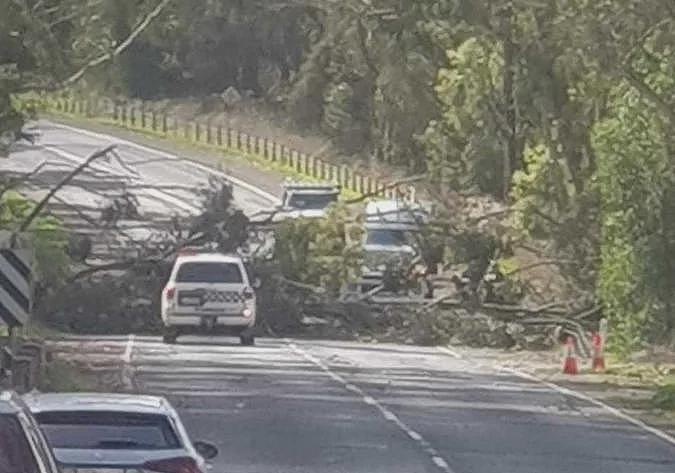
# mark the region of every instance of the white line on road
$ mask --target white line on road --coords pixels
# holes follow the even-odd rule
[[[622,411],[588,395],[556,384],[538,377],[529,373],[517,370],[513,368],[501,366],[492,367],[479,362],[472,362],[472,364],[509,373],[524,379],[541,384],[552,390],[569,397],[573,397],[587,402],[599,407],[610,414],[635,426],[647,432],[652,434],[670,444],[675,446],[675,438],[664,431],[649,425],[642,421]],[[446,347],[436,347],[441,352],[454,357],[454,358],[466,360],[463,355]]]
[[[136,391],[136,388],[134,380],[134,370],[131,364],[135,339],[135,335],[129,334],[124,353],[121,358],[123,364],[121,370],[121,380],[123,385],[127,391]]]
[[[201,211],[200,207],[188,203],[175,197],[169,193],[157,189],[147,188],[142,190],[150,195],[166,202],[169,202],[175,206],[193,214]],[[52,146],[42,146],[42,148],[66,159],[81,164],[85,158]],[[137,177],[127,171],[121,174],[115,170],[97,163],[93,163],[88,167],[116,176],[123,176],[138,181]]]
[[[628,422],[646,431],[675,446],[675,438],[667,433],[659,429],[649,425],[642,421],[624,412],[586,394],[567,388],[542,379],[534,375],[511,368],[507,367],[500,367],[499,369],[526,379],[540,383],[555,391],[565,395],[583,400],[601,408],[618,418]]]
[[[132,358],[133,351],[135,339],[135,335],[131,333],[128,337],[128,340],[126,344],[125,351],[122,358],[122,361],[126,364],[130,363]]]
[[[188,159],[181,158],[176,155],[154,148],[138,144],[134,142],[116,137],[111,135],[107,135],[62,124],[49,121],[44,121],[52,126],[68,130],[72,132],[99,139],[118,143],[141,150],[152,153],[174,160],[178,160],[206,172],[226,178],[234,184],[268,200],[275,205],[280,203],[280,199],[276,196],[242,180],[204,165]]]
[[[416,442],[420,448],[429,454],[431,461],[441,470],[447,473],[454,473],[445,459],[441,457],[437,451],[418,433],[413,430],[378,400],[369,395],[357,386],[349,382],[344,378],[330,369],[324,362],[299,347],[289,339],[284,339],[291,350],[319,368],[328,376],[339,383],[347,390],[361,397],[361,400],[366,404],[375,407],[382,415],[387,420],[395,424],[406,435]]]

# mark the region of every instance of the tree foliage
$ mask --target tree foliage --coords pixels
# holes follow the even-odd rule
[[[275,257],[282,275],[288,280],[323,288],[336,295],[345,282],[354,278],[358,273],[362,259],[361,248],[360,227],[349,224],[348,212],[346,206],[336,205],[330,209],[327,217],[322,219],[289,219],[282,222],[275,232]]]
[[[347,153],[427,172],[436,195],[455,193],[486,193],[512,207],[513,238],[538,240],[554,258],[569,262],[560,265],[576,292],[596,297],[612,323],[615,345],[633,349],[643,340],[665,339],[675,333],[671,292],[675,276],[670,260],[675,239],[673,224],[673,162],[675,113],[675,5],[671,0],[369,0],[322,0],[314,2],[299,0],[210,0],[199,2],[174,2],[139,35],[125,53],[86,75],[83,84],[142,98],[216,94],[230,87],[282,106],[298,127],[326,135]],[[6,0],[0,24],[0,131],[16,131],[25,115],[12,96],[28,84],[52,84],[62,80],[87,61],[124,40],[158,2],[122,0]],[[334,258],[344,257],[345,246],[321,247],[340,240],[341,228],[321,228],[332,238],[320,239],[306,222],[286,223],[279,232],[290,254],[282,264],[287,277],[308,283],[332,278]]]
[[[36,219],[28,230],[27,242],[32,248],[35,260],[35,268],[38,279],[38,284],[42,287],[55,290],[62,286],[68,274],[70,261],[67,253],[68,241],[67,233],[59,221],[50,216]],[[7,231],[16,231],[25,219],[29,215],[35,204],[14,191],[7,191],[0,198],[0,229]]]

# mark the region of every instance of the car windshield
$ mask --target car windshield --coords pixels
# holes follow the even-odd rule
[[[325,208],[337,201],[337,195],[332,193],[328,194],[295,193],[292,193],[288,199],[287,206],[293,209],[306,210],[320,210]]]
[[[38,473],[37,465],[31,449],[27,439],[19,421],[14,415],[4,414],[0,414],[0,472],[5,473]]]
[[[185,262],[180,265],[176,274],[176,282],[181,283],[231,283],[233,284],[242,283],[243,277],[239,265],[235,263],[217,262]]]
[[[411,242],[411,238],[408,232],[401,230],[378,229],[376,230],[367,230],[366,243],[368,245],[397,246],[409,245]]]
[[[181,448],[180,442],[169,421],[164,415],[91,411],[81,412],[48,412],[35,415],[41,428],[54,448],[78,449],[149,450]]]

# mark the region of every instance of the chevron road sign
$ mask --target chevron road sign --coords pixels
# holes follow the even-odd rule
[[[0,247],[0,325],[4,324],[13,327],[21,326],[25,324],[30,316],[32,308],[32,272],[31,267],[32,251],[22,249],[12,249]]]

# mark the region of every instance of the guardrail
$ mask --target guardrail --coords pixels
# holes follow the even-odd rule
[[[38,385],[39,380],[43,375],[43,370],[46,365],[46,354],[43,344],[36,340],[14,340],[7,337],[0,337],[0,388],[12,389],[22,393],[28,392]]]
[[[284,169],[314,179],[334,182],[343,188],[362,195],[377,195],[388,199],[399,198],[409,201],[416,201],[416,190],[414,186],[407,184],[392,186],[390,182],[372,176],[344,165],[336,165],[320,158],[303,153],[284,144],[239,130],[208,122],[179,119],[175,116],[150,109],[143,105],[139,106],[117,102],[109,98],[96,98],[50,97],[45,101],[47,110],[55,113],[103,120],[125,128],[147,132],[163,137],[184,140],[196,144],[205,145],[274,163]]]

